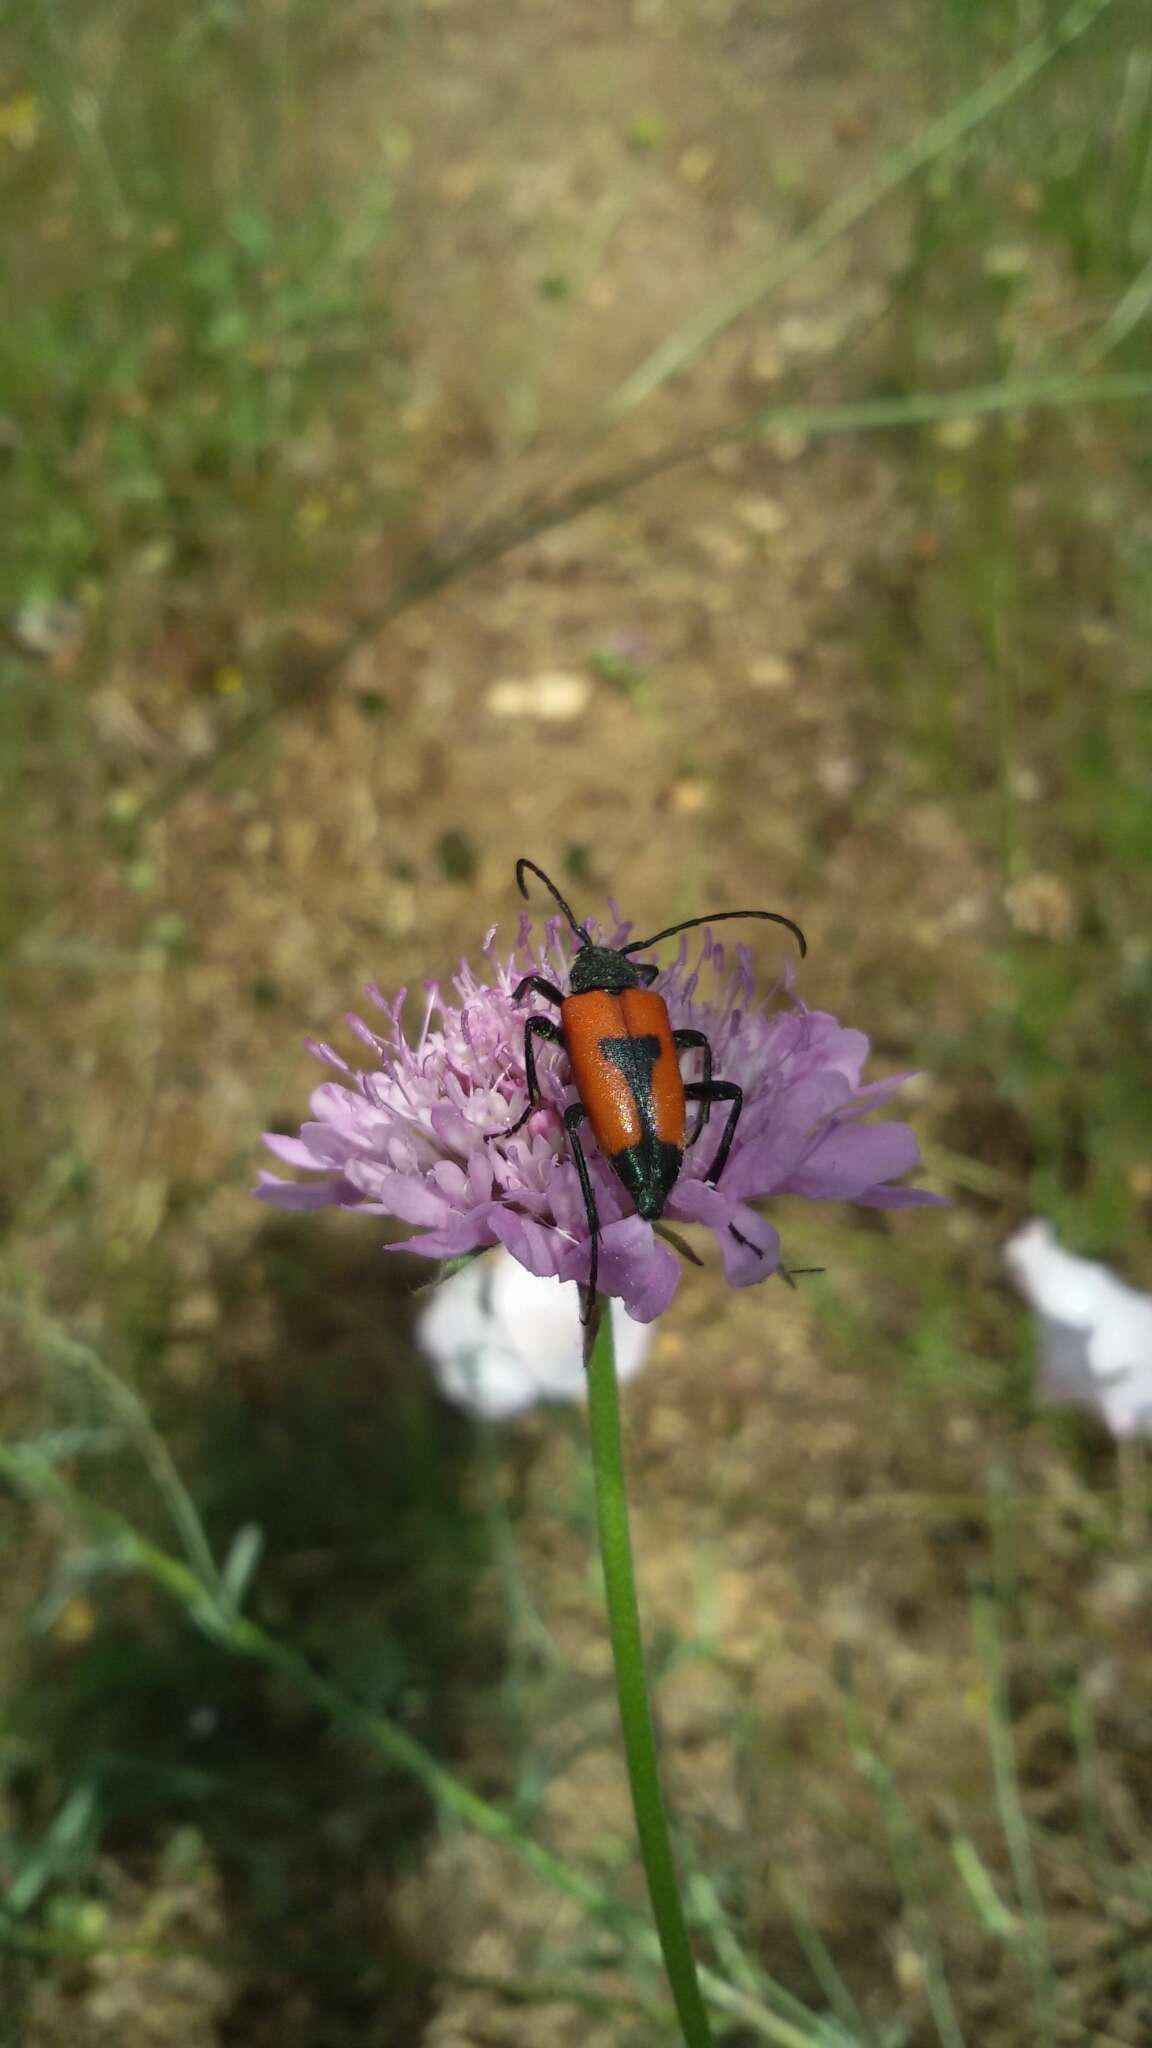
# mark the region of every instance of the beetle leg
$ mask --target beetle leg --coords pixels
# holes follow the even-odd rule
[[[691,1136],[686,1142],[689,1146],[695,1143],[707,1124],[711,1103],[714,1098],[711,1093],[713,1078],[713,1057],[710,1042],[703,1032],[690,1029],[673,1031],[673,1041],[678,1051],[694,1049],[699,1049],[703,1056],[704,1071],[701,1083],[707,1092],[701,1099],[701,1112]]]
[[[796,1291],[795,1284],[797,1276],[823,1273],[826,1269],[822,1268],[787,1268],[781,1264],[776,1269],[789,1287]]]
[[[705,1179],[713,1185],[717,1183],[727,1161],[743,1105],[743,1091],[737,1083],[709,1078],[705,1081],[685,1083],[685,1095],[687,1099],[708,1104],[724,1101],[732,1104],[728,1120],[719,1148]]]
[[[597,1297],[600,1223],[593,1189],[583,1148],[578,1135],[578,1127],[586,1118],[586,1111],[580,1103],[573,1103],[564,1111],[564,1120],[582,1191],[590,1233],[590,1263],[588,1289],[582,1290],[581,1321],[586,1327],[591,1318]]]
[[[542,1103],[536,1069],[534,1042],[535,1038],[562,1045],[564,1041],[561,1027],[550,1019],[534,1015],[525,1023],[524,1050],[528,1104],[521,1116],[510,1126],[485,1134],[485,1143],[498,1138],[507,1138],[519,1131],[531,1115]]]
[[[685,1091],[686,1098],[710,1102],[728,1101],[731,1105],[728,1121],[716,1156],[706,1179],[710,1184],[716,1185],[727,1161],[743,1105],[743,1090],[735,1083],[709,1077],[707,1081],[686,1084]],[[764,1256],[763,1250],[744,1235],[735,1224],[730,1223],[728,1227],[731,1234],[742,1247]]]
[[[551,983],[539,975],[531,974],[524,977],[513,992],[512,999],[515,1003],[521,1001],[527,992],[531,991],[538,994],[545,1000],[559,1007],[565,1001],[562,992]]]

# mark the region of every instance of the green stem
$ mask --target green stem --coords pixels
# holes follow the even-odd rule
[[[620,1715],[635,1816],[652,1909],[686,2048],[712,2048],[712,2040],[680,1897],[659,1774],[644,1660],[632,1554],[611,1317],[599,1301],[594,1308],[585,1346],[590,1430],[599,1536]]]

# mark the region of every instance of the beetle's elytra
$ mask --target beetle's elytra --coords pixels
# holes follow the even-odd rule
[[[714,1102],[730,1105],[726,1127],[706,1179],[716,1185],[727,1161],[743,1104],[740,1086],[714,1075],[711,1046],[702,1031],[673,1030],[665,1001],[650,988],[660,969],[629,957],[684,929],[733,918],[758,918],[782,924],[795,935],[802,955],[808,949],[801,928],[782,914],[758,910],[727,911],[687,920],[621,948],[596,946],[550,878],[532,861],[521,858],[516,865],[517,886],[527,898],[526,870],[540,878],[562,911],[579,943],[566,994],[540,975],[525,976],[513,994],[517,1001],[534,992],[560,1011],[560,1024],[543,1015],[529,1016],[525,1028],[525,1063],[529,1105],[512,1126],[489,1134],[490,1140],[514,1135],[541,1103],[535,1060],[537,1042],[559,1043],[567,1053],[579,1099],[565,1111],[565,1123],[580,1182],[589,1225],[591,1253],[582,1317],[588,1321],[597,1293],[600,1226],[596,1202],[579,1133],[586,1119],[599,1146],[643,1218],[658,1220],[681,1170],[685,1149],[699,1138]],[[680,1070],[680,1053],[698,1049],[703,1061],[703,1078],[685,1083]],[[690,1137],[686,1136],[687,1102],[699,1103],[700,1113]]]
[[[599,1148],[620,1176],[642,1218],[658,1218],[681,1167],[685,1143],[686,1097],[667,1009],[662,997],[638,987],[615,994],[600,990],[569,996],[561,1004],[561,1029],[578,1091]]]

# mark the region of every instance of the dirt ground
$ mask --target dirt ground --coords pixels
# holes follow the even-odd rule
[[[524,853],[561,872],[592,912],[610,892],[641,925],[748,899],[785,909],[809,935],[804,995],[873,1033],[878,1073],[919,1065],[919,1047],[981,1002],[981,939],[1003,915],[1003,879],[926,781],[877,687],[858,624],[875,597],[914,580],[925,557],[921,513],[890,441],[778,437],[716,453],[538,538],[395,620],[223,772],[175,801],[148,834],[155,881],[146,907],[184,920],[179,952],[137,951],[145,910],[89,823],[112,789],[139,785],[196,739],[195,650],[164,639],[151,680],[112,671],[97,692],[73,820],[48,796],[43,816],[76,864],[47,932],[56,949],[95,939],[127,965],[69,981],[34,959],[22,972],[38,1023],[27,1088],[34,1119],[98,1164],[94,1236],[53,1226],[37,1257],[98,1344],[134,1267],[163,1249],[161,1380],[180,1409],[241,1394],[271,1432],[313,1359],[285,1355],[269,1246],[354,1282],[365,1322],[396,1307],[376,1275],[373,1225],[347,1217],[316,1225],[318,1254],[247,1200],[260,1128],[298,1122],[312,1077],[304,1032],[338,1039],[364,981],[418,984],[514,921],[513,860]],[[812,1299],[772,1287],[729,1299],[714,1270],[689,1274],[627,1409],[643,1599],[653,1641],[706,1611],[714,1652],[680,1661],[662,1683],[660,1710],[673,1800],[707,1864],[738,1873],[760,1954],[791,1982],[803,1969],[768,1863],[784,1864],[866,2005],[904,2012],[910,2043],[929,2038],[916,1948],[879,1852],[870,1793],[847,1762],[835,1661],[850,1653],[877,1725],[898,1726],[905,1794],[918,1813],[987,1831],[985,1696],[967,1621],[970,1574],[989,1565],[985,1478],[1001,1432],[1030,1487],[1050,1606],[1088,1598],[1079,1557],[1060,1551],[1076,1489],[1042,1447],[958,1395],[920,1407],[826,1344]],[[432,0],[414,27],[400,80],[366,71],[334,125],[333,148],[351,149],[379,94],[405,134],[397,320],[411,367],[401,459],[413,486],[411,518],[349,568],[351,604],[369,608],[427,539],[467,529],[536,477],[587,473],[587,420],[651,347],[793,229],[904,131],[917,109],[898,51],[904,11],[835,4]],[[114,1919],[130,1937],[159,1930],[159,1957],[40,1980],[27,2005],[27,2048],[424,2042],[427,2048],[590,2048],[625,2038],[588,2014],[516,2006],[469,1983],[469,1972],[509,1977],[575,1939],[576,1920],[487,1849],[449,1834],[398,1873],[377,1860],[343,1917],[383,1970],[414,1983],[410,2018],[373,2024],[266,1969],[238,1977],[227,1961],[229,1875],[208,1860],[119,1870]],[[610,1737],[605,1646],[586,1530],[561,1511],[579,1484],[577,1438],[533,1420],[510,1434],[525,1601],[546,1628],[571,1741],[541,1793],[535,1823],[575,1861],[629,1830],[622,1767]],[[625,460],[797,390],[818,399],[837,351],[874,321],[901,220],[888,214],[723,338],[602,446]],[[885,1332],[912,1319],[921,1260],[970,1260],[973,1290],[991,1288],[1012,1198],[922,1216],[787,1218],[790,1250],[841,1268],[861,1328]],[[1107,1704],[1150,1673],[1118,1589],[1095,1599],[1093,1658]],[[1019,2042],[993,1942],[972,1948],[969,2015],[983,2048]],[[365,1428],[371,1392],[346,1362],[350,1326],[339,1307],[315,1311],[341,1414]],[[509,1769],[499,1725],[464,1721],[455,1761],[499,1789]],[[929,1078],[909,1089],[908,1111],[925,1137],[953,1137],[956,1103]],[[301,622],[313,647],[339,646],[349,592]],[[1051,1735],[1039,1700],[1019,1724],[1025,1762]],[[1109,2040],[1136,2043],[1139,2017],[1111,2011]],[[1088,1912],[1070,1873],[1061,1909],[1070,1925]],[[166,1939],[218,1959],[167,1961]],[[1009,1165],[1012,1134],[997,1126],[989,1151]],[[62,1122],[49,1076],[68,1077]]]

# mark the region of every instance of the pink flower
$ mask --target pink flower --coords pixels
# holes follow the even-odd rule
[[[338,1205],[399,1219],[415,1231],[387,1248],[450,1260],[499,1243],[536,1276],[588,1282],[590,1251],[589,1223],[561,1115],[575,1096],[563,1047],[545,1048],[537,1062],[543,1102],[514,1137],[496,1137],[528,1107],[523,1028],[540,1003],[514,1004],[511,993],[526,974],[538,974],[566,989],[573,950],[558,919],[533,943],[531,921],[524,915],[512,957],[497,955],[494,927],[484,943],[485,974],[464,963],[449,990],[428,982],[421,1021],[410,1039],[403,1028],[404,990],[391,1002],[373,985],[366,991],[381,1020],[377,1030],[353,1014],[347,1021],[371,1058],[356,1071],[330,1045],[309,1043],[314,1054],[340,1076],[319,1085],[298,1138],[268,1134],[264,1142],[280,1161],[321,1177],[295,1182],[264,1172],[256,1194],[288,1210]],[[908,1076],[861,1085],[869,1039],[826,1013],[808,1010],[786,981],[758,1001],[747,947],[737,947],[732,964],[709,932],[690,970],[687,939],[652,986],[666,1000],[673,1028],[703,1031],[711,1042],[716,1076],[739,1083],[745,1101],[727,1164],[716,1187],[705,1179],[716,1151],[716,1114],[707,1140],[689,1147],[663,1213],[672,1228],[699,1223],[716,1234],[729,1282],[740,1287],[765,1278],[780,1266],[779,1234],[750,1204],[781,1193],[888,1208],[935,1202],[931,1193],[891,1184],[919,1164],[918,1140],[903,1122],[863,1122]],[[622,1300],[632,1318],[647,1323],[665,1311],[679,1283],[680,1261],[657,1225],[641,1220],[617,1176],[589,1140],[588,1165],[601,1225],[599,1289]],[[632,929],[622,925],[596,942],[621,947]]]

